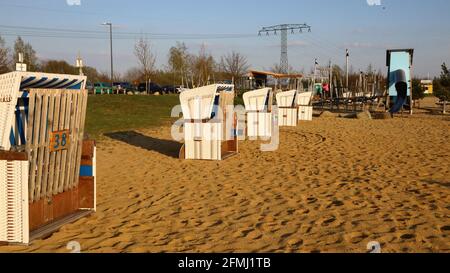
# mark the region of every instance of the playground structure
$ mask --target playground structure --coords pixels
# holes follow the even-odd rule
[[[314,74],[306,76],[299,87],[299,92],[313,92],[313,100],[312,104],[318,109],[324,110],[326,106],[329,110],[348,111],[367,110],[367,108],[371,109],[385,99],[382,83],[383,80],[381,76],[374,73],[368,73],[360,72],[352,84],[345,86],[343,76],[338,68],[334,69],[331,63],[323,67],[315,65]]]
[[[293,127],[297,126],[298,120],[298,108],[296,105],[296,100],[297,90],[292,90],[290,91],[280,92],[276,94],[276,98],[278,109],[278,124],[281,128],[281,126],[288,126]]]
[[[208,160],[222,160],[237,153],[238,151],[238,141],[237,130],[238,126],[237,117],[234,111],[234,85],[216,84],[206,86],[185,91],[179,95],[184,119],[184,138],[185,142],[180,151],[180,158],[185,159]]]
[[[272,135],[272,115],[273,93],[271,88],[264,88],[257,90],[251,91],[244,93],[243,98],[245,106],[246,114],[247,121],[246,134],[249,138],[256,138],[260,137],[265,138],[270,138]]]
[[[82,76],[17,71],[0,75],[0,242],[26,244],[33,240],[50,234],[65,224],[74,221],[91,213],[96,210],[96,153],[95,142],[84,139],[84,128],[87,102],[86,77]]]
[[[406,108],[410,109],[410,114],[413,114],[412,105],[413,105],[412,92],[412,72],[414,49],[397,49],[393,50],[387,50],[387,57],[386,64],[388,67],[388,74],[387,78],[388,84],[388,91],[386,97],[386,107],[390,108],[389,112],[392,114],[402,111]]]

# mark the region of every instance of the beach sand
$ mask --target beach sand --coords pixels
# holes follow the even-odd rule
[[[364,120],[327,117],[316,118],[311,122],[302,122],[297,128],[283,128],[280,133],[280,146],[276,152],[260,152],[260,142],[241,141],[239,155],[220,162],[178,160],[177,156],[180,144],[171,140],[169,126],[114,134],[98,143],[97,212],[91,216],[65,226],[48,238],[35,241],[29,246],[0,246],[0,252],[70,252],[65,248],[70,241],[80,242],[82,252],[333,252],[367,252],[367,244],[372,241],[380,242],[383,252],[450,252],[450,117],[420,114],[412,117],[405,116],[387,120]]]

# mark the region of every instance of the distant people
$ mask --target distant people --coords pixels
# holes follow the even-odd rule
[[[322,86],[323,92],[325,97],[326,97],[328,96],[330,91],[330,87],[328,83],[323,83]]]

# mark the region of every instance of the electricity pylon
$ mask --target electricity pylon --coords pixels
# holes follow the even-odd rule
[[[302,34],[304,30],[310,32],[311,32],[311,26],[304,24],[282,24],[280,25],[272,26],[268,27],[264,27],[260,30],[258,35],[261,36],[264,32],[268,37],[272,33],[277,35],[277,31],[281,33],[281,51],[280,66],[281,72],[287,74],[289,69],[288,58],[288,30],[293,34],[297,31]]]

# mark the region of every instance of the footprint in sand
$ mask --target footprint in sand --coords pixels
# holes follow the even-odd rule
[[[333,207],[339,207],[344,205],[344,203],[342,201],[336,200],[332,202],[326,207],[327,209]]]
[[[450,226],[443,226],[442,228],[441,226],[441,231],[444,232],[450,232]]]
[[[303,240],[302,239],[292,238],[293,239],[289,239],[287,242],[288,246],[293,247],[298,247],[302,245],[303,244]]]
[[[362,232],[352,232],[345,236],[344,235],[345,240],[351,242],[353,244],[357,244],[361,242],[365,239],[368,238],[368,235]]]
[[[336,221],[336,217],[334,216],[332,216],[326,219],[322,222],[322,226],[326,227],[327,226],[331,224]]]
[[[404,234],[400,236],[401,239],[406,240],[411,240],[416,238],[416,235],[412,234]]]

